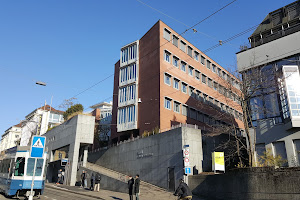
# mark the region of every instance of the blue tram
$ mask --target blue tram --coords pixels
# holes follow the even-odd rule
[[[29,196],[32,182],[32,178],[34,169],[34,165],[35,159],[30,157],[30,147],[25,147],[19,146],[6,150],[0,157],[0,189],[5,195],[10,196]],[[33,188],[34,192],[34,196],[38,196],[42,194],[44,189],[45,173],[46,152],[43,158],[37,159],[36,171],[34,181],[34,186]]]

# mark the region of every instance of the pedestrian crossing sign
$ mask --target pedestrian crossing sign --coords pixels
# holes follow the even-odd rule
[[[42,136],[33,136],[31,146],[30,156],[33,158],[41,158],[43,157],[45,145],[46,137]]]

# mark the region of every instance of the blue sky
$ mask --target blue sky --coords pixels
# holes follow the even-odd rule
[[[53,105],[56,109],[64,100],[72,97],[101,80],[114,73],[114,65],[119,58],[120,47],[140,38],[160,19],[179,33],[186,31],[186,26],[146,6],[137,0],[112,0],[108,1],[100,0],[37,0],[21,1],[1,0],[0,5],[0,99],[0,109],[1,113],[0,126],[0,134],[13,125],[17,124],[27,115],[46,101],[50,104],[53,95]],[[201,50],[205,50],[218,43],[218,40],[224,40],[260,23],[268,13],[294,1],[290,0],[253,0],[249,1],[243,0],[237,0],[236,2],[196,27],[199,33],[188,32],[182,36]],[[189,26],[193,25],[233,0],[196,1],[166,0],[162,1],[154,0],[140,0],[145,3],[178,20]],[[213,59],[225,68],[229,69],[235,66],[235,54],[241,44],[245,44],[251,32],[207,53]],[[78,96],[77,102],[82,103],[86,108],[112,96],[113,76]],[[42,81],[47,83],[46,87],[35,85],[35,81]]]

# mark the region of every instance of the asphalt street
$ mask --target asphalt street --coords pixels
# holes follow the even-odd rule
[[[39,198],[34,198],[34,200],[38,200],[36,199],[43,200],[81,200],[94,200],[98,199],[103,200],[103,198],[98,197],[91,198],[93,197],[89,197],[82,195],[71,193],[68,191],[58,190],[54,188],[45,187],[44,194]],[[5,199],[15,200],[18,198],[7,198],[2,194],[0,194],[0,200]],[[120,198],[116,198],[112,197],[111,199],[117,199],[121,200]],[[23,199],[25,198],[21,198],[19,199]]]

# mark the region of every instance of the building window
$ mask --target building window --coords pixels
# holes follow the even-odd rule
[[[196,97],[197,99],[202,101],[203,100],[201,96],[201,92],[198,90],[196,90]]]
[[[283,141],[277,141],[279,142],[274,142],[272,143],[273,145],[275,155],[273,156],[281,156],[282,159],[286,161],[287,161],[287,155],[286,151],[285,142]],[[283,164],[283,166],[287,166],[288,163],[287,162]]]
[[[225,81],[226,80],[226,76],[225,78],[226,74],[223,70],[222,72],[222,77]]]
[[[182,62],[181,63],[181,70],[185,72],[186,72],[186,63]]]
[[[188,116],[188,107],[184,105],[182,105],[182,115],[187,116]]]
[[[179,80],[175,78],[173,80],[173,87],[178,90],[179,90]]]
[[[221,77],[221,69],[219,68],[217,68],[217,75]]]
[[[170,55],[172,54],[167,51],[165,51],[164,56],[165,61],[169,62],[170,64]]]
[[[190,57],[192,57],[192,53],[193,51],[192,47],[188,46],[188,52],[187,52]]]
[[[207,68],[210,69],[211,69],[210,63],[211,65],[211,63],[208,59],[207,61]]]
[[[216,65],[212,64],[212,70],[215,74],[216,72]]]
[[[208,101],[208,98],[207,100],[208,96],[209,95],[203,94],[203,101],[206,102]]]
[[[171,110],[171,101],[173,101],[169,98],[165,97],[165,103],[164,104],[165,108]]]
[[[194,59],[197,61],[199,61],[199,53],[195,51],[194,52]]]
[[[178,68],[178,64],[179,60],[177,57],[173,56],[173,65]]]
[[[201,64],[205,65],[205,57],[201,56]]]
[[[208,78],[208,86],[212,88],[213,87],[212,80],[213,79]]]
[[[190,66],[189,67],[189,75],[192,76],[193,76],[193,72],[194,68]]]
[[[169,30],[165,29],[164,30],[164,38],[169,41],[170,41],[170,36],[171,32]]]
[[[120,69],[120,82],[123,83],[127,81],[136,80],[136,64],[133,64],[131,65]]]
[[[195,78],[198,80],[200,80],[200,72],[196,70],[195,71]]]
[[[167,74],[165,74],[165,84],[170,85],[171,85],[171,75]]]
[[[183,93],[187,93],[187,84],[186,84],[182,82],[182,87],[181,85],[182,91]]]
[[[173,46],[174,44],[177,48],[178,46],[178,40],[179,38],[174,35],[173,36]]]
[[[185,42],[181,40],[180,43],[180,49],[185,52],[186,52],[186,43]]]
[[[195,97],[194,92],[194,88],[190,86],[189,87],[189,96]]]
[[[299,9],[299,4],[295,3],[291,5],[286,8],[287,10],[288,15],[289,19],[290,20],[291,20],[297,17],[298,15],[299,17],[300,7]]]
[[[214,90],[216,90],[217,92],[218,88],[218,83],[214,82]]]
[[[202,74],[202,83],[206,84],[206,77],[207,79],[206,75]]]
[[[135,44],[130,46],[129,46],[121,50],[121,63],[123,63],[128,62],[128,61],[136,58],[137,54],[137,45]]]
[[[174,102],[174,112],[180,113],[180,103],[175,101]]]

